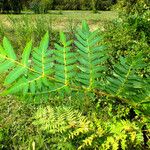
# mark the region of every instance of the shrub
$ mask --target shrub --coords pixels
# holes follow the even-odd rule
[[[143,5],[144,1],[142,0],[137,2],[129,8],[131,9],[127,11],[128,7],[126,4],[124,7],[125,8],[120,11],[119,19],[115,20],[114,21],[113,23],[108,26],[106,34],[106,40],[105,42],[109,43],[113,61],[114,61],[121,56],[134,55],[141,51],[144,55],[145,59],[146,62],[149,63],[150,55],[149,53],[150,49],[150,38],[149,32],[150,34],[149,28],[150,30],[149,15],[150,15],[149,10],[150,9],[149,5]],[[149,64],[148,66],[144,68],[143,75],[150,74],[148,73],[150,69]],[[119,3],[123,8],[123,5],[120,1]],[[126,1],[121,1],[124,2]]]

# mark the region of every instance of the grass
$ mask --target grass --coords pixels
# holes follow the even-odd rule
[[[17,21],[17,23],[20,24],[20,22],[24,21],[25,19],[29,21],[31,24],[37,20],[35,19],[47,20],[47,22],[52,22],[52,26],[53,30],[59,30],[68,31],[68,25],[72,24],[71,23],[76,26],[76,24],[81,22],[83,20],[87,20],[91,27],[92,26],[94,28],[100,27],[98,26],[102,24],[105,25],[105,23],[111,21],[116,18],[117,18],[118,15],[117,12],[111,11],[100,11],[97,13],[95,14],[91,12],[93,11],[62,11],[62,13],[61,15],[59,11],[50,11],[50,13],[48,14],[40,14],[38,15],[34,14],[30,14],[12,15],[0,15],[1,25],[6,25],[6,27],[11,29],[11,26],[12,28],[14,22],[11,22],[10,19],[18,20]],[[43,24],[43,22],[40,23]]]
[[[105,30],[106,25],[110,23],[113,19],[117,18],[118,15],[117,12],[111,11],[99,11],[99,12],[95,14],[91,11],[61,11],[61,15],[59,11],[50,11],[49,14],[33,14],[29,12],[28,13],[24,13],[20,15],[4,15],[6,14],[0,15],[0,21],[1,19],[0,26],[0,43],[1,43],[4,36],[8,37],[16,49],[20,49],[18,53],[21,52],[27,42],[32,39],[34,42],[35,47],[36,45],[43,35],[48,31],[51,33],[51,39],[52,43],[59,40],[58,39],[58,35],[59,31],[63,31],[69,33],[68,36],[71,36],[72,34],[79,25],[81,25],[82,20],[86,20],[87,21],[89,25],[91,30],[99,29],[103,31]]]
[[[88,24],[93,31],[96,28],[103,30],[105,29],[105,26],[118,16],[116,12],[110,11],[105,12],[101,11],[95,14],[90,11],[62,11],[60,15],[60,11],[50,11],[49,14],[42,14],[36,15],[31,13],[18,15],[0,15],[0,44],[4,36],[8,37],[12,43],[15,49],[19,49],[18,54],[20,53],[25,45],[25,43],[31,39],[34,41],[34,45],[37,45],[42,36],[43,36],[47,30],[51,33],[51,41],[58,41],[58,32],[61,30],[65,32],[69,32],[69,36],[75,30],[78,25],[80,25],[82,20],[87,20]],[[23,141],[31,141],[29,146],[31,146],[34,138],[40,135],[35,135],[35,130],[31,123],[31,118],[30,118],[37,108],[36,105],[27,105],[21,102],[22,98],[13,96],[7,96],[1,97],[0,106],[0,115],[1,113],[0,122],[0,143],[2,138],[4,142],[0,148],[5,149],[26,149],[28,144]],[[3,83],[3,75],[0,78],[0,92],[4,89],[1,83]],[[61,100],[56,98],[55,103],[59,104],[65,101],[65,100],[59,101]],[[53,105],[54,99],[49,102]],[[78,102],[73,101],[74,105],[76,102],[79,106]],[[7,147],[8,144],[11,147]],[[12,147],[15,145],[17,147]],[[66,102],[70,103],[66,100]]]

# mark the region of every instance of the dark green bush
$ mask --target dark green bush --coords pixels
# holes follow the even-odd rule
[[[30,6],[31,10],[32,10],[37,14],[43,13],[47,13],[49,9],[51,9],[52,8],[53,0],[33,0],[30,4]]]
[[[139,51],[143,52],[145,58],[145,62],[149,63],[150,55],[149,50],[150,52],[150,20],[149,18],[150,14],[150,10],[149,12],[150,7],[144,5],[143,7],[137,3],[138,4],[134,5],[133,9],[130,8],[130,13],[127,14],[128,11],[126,11],[127,7],[124,11],[120,12],[120,14],[119,19],[113,21],[111,25],[110,23],[107,29],[108,32],[105,32],[106,38],[106,42],[109,43],[110,50],[113,57],[113,61],[115,61],[117,57],[130,55],[136,55]],[[150,67],[145,68],[144,70],[148,73],[150,72]]]
[[[54,1],[54,7],[55,9],[70,10],[95,10],[93,9],[98,10],[110,10],[110,8],[112,5],[113,4],[111,0],[63,0],[61,1]]]

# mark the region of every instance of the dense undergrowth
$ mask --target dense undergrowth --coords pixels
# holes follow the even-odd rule
[[[1,88],[0,114],[2,114],[0,120],[0,148],[8,150],[15,149],[33,149],[57,149],[72,150],[77,149],[124,150],[129,149],[144,150],[150,148],[150,104],[150,78],[149,43],[149,37],[146,32],[149,27],[147,13],[140,16],[131,15],[123,21],[123,17],[109,26],[104,32],[97,31],[90,31],[85,21],[82,26],[70,36],[61,32],[53,44],[49,43],[49,33],[45,34],[38,46],[35,47],[29,42],[23,52],[23,54],[14,51],[8,39],[4,38],[2,46],[0,48],[0,58],[1,63],[0,70],[4,76],[1,76],[1,84],[4,80],[4,84]],[[139,29],[140,24],[145,24],[143,30]],[[16,93],[15,96],[9,94]],[[6,65],[9,61],[10,65]]]

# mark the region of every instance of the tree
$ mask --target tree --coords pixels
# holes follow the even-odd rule
[[[125,11],[127,14],[132,13],[132,14],[137,13],[141,14],[142,13],[148,9],[150,8],[150,4],[149,0],[120,0],[119,2],[118,0],[116,7],[122,11]]]
[[[97,0],[96,8],[97,7],[96,9],[99,10],[105,10],[103,11],[107,10],[111,10],[110,9],[113,3],[113,0]]]
[[[19,14],[20,14],[22,9],[23,9],[22,5],[22,1],[20,0],[11,0],[11,7],[14,13]]]
[[[51,9],[53,4],[53,0],[33,0],[30,5],[31,9],[36,13],[47,13],[49,8],[50,9]]]
[[[11,10],[11,6],[10,2],[12,1],[9,0],[2,0],[2,12],[5,13],[9,13]]]
[[[80,0],[81,9],[84,10],[91,10],[91,0]]]
[[[63,7],[64,5],[64,9],[71,10],[79,10],[80,8],[80,0],[64,0]]]
[[[0,11],[1,9],[3,13],[13,13],[11,12],[16,13],[18,13],[16,14],[21,13],[21,11],[23,8],[22,7],[22,2],[24,1],[18,0],[0,0]]]

